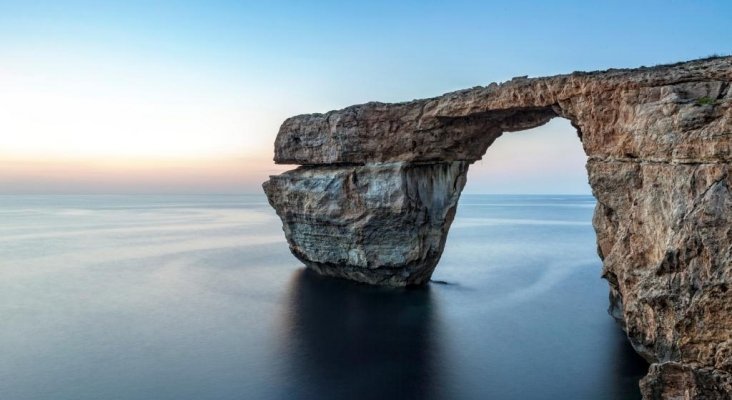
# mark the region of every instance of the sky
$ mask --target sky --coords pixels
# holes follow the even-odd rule
[[[508,80],[517,75],[541,76],[614,67],[639,67],[732,52],[732,1],[596,1],[380,1],[356,2],[334,1],[59,1],[0,1],[0,193],[261,193],[261,181],[295,166],[275,166],[272,161],[274,138],[283,119],[296,114],[322,112],[368,101],[394,102],[434,96],[459,89]],[[567,121],[557,120],[531,131],[504,134],[470,170],[467,193],[589,193],[580,141]]]

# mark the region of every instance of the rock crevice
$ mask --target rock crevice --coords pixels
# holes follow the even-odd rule
[[[568,119],[576,129],[587,158],[587,173],[597,204],[593,220],[605,279],[609,282],[612,315],[621,322],[636,350],[654,364],[641,384],[645,398],[730,398],[732,366],[732,247],[732,90],[732,57],[720,57],[649,68],[613,70],[538,78],[517,78],[504,83],[458,91],[433,98],[393,104],[368,103],[322,114],[301,115],[285,120],[275,141],[275,162],[303,166],[272,178],[263,185],[267,196],[280,217],[292,252],[308,267],[320,273],[373,284],[400,286],[427,282],[439,260],[470,164],[481,158],[492,143],[503,134],[537,127],[558,116]]]

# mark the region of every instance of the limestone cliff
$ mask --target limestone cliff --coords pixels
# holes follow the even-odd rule
[[[655,67],[572,74],[541,78],[515,78],[509,82],[464,90],[425,100],[395,104],[369,103],[327,113],[292,117],[284,122],[275,142],[275,162],[303,165],[299,168],[271,178],[263,187],[280,218],[293,254],[317,272],[369,283],[397,286],[426,283],[439,260],[470,163],[480,159],[493,141],[504,133],[538,127],[556,116],[570,119],[588,156],[587,171],[597,203],[593,220],[605,279],[610,283],[611,313],[621,322],[636,350],[653,364],[640,386],[646,399],[729,399],[732,394],[732,243],[732,90],[732,56]]]

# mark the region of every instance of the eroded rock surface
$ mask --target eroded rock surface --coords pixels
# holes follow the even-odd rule
[[[610,287],[611,314],[620,321],[635,349],[653,364],[641,384],[645,399],[732,399],[732,177],[729,172],[732,161],[732,56],[647,68],[581,73],[542,78],[517,78],[509,82],[450,93],[434,98],[396,104],[369,103],[323,114],[302,115],[288,119],[282,125],[275,144],[275,162],[304,166],[271,178],[263,187],[281,219],[292,252],[309,267],[319,272],[368,283],[397,286],[426,283],[439,260],[469,164],[481,158],[489,146],[504,133],[537,127],[558,116],[570,119],[588,156],[587,170],[593,193],[598,201],[593,219],[603,271]]]
[[[314,270],[324,275],[337,276],[368,283],[395,286],[424,283],[428,281],[441,255],[450,225],[453,219],[460,193],[465,184],[467,162],[457,161],[448,163],[420,164],[396,163],[372,164],[361,166],[303,167],[270,178],[263,186],[271,203],[286,223],[283,228],[294,255]]]

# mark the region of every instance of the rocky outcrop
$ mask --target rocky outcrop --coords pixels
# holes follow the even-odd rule
[[[456,161],[448,163],[420,164],[396,163],[373,164],[361,166],[303,167],[273,177],[265,185],[271,203],[286,222],[283,227],[293,254],[310,267],[321,274],[348,278],[357,281],[383,285],[398,286],[427,282],[440,257],[465,179],[467,170],[467,162]]]
[[[327,113],[297,116],[284,121],[275,144],[275,162],[303,166],[272,178],[263,185],[270,202],[280,216],[292,252],[310,268],[321,273],[373,284],[397,286],[426,283],[439,260],[469,164],[481,158],[490,144],[504,133],[538,127],[556,116],[570,119],[588,156],[587,171],[597,204],[593,220],[605,277],[610,285],[611,314],[620,321],[635,349],[653,364],[641,384],[646,399],[729,399],[732,393],[732,177],[729,172],[732,158],[732,56],[657,67],[573,74],[542,78],[515,78],[509,82],[450,93],[434,98],[396,104],[369,103]]]

